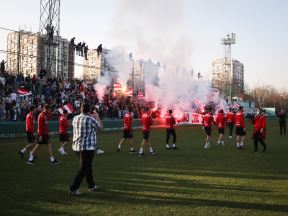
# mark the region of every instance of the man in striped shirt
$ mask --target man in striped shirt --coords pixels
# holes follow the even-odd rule
[[[93,180],[92,167],[92,162],[94,155],[95,150],[97,149],[96,134],[96,129],[102,129],[103,127],[102,123],[97,112],[95,111],[93,116],[89,115],[90,107],[89,103],[83,103],[81,107],[81,114],[74,117],[72,124],[73,126],[73,141],[72,148],[80,160],[80,168],[74,179],[69,192],[72,195],[80,195],[79,188],[82,180],[85,176],[88,184],[88,191],[92,192],[98,189]]]

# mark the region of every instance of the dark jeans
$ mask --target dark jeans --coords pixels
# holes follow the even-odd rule
[[[78,189],[80,186],[81,182],[85,176],[88,186],[88,188],[92,188],[95,186],[95,182],[93,180],[92,166],[92,162],[94,155],[94,150],[83,150],[85,151],[75,152],[76,154],[80,160],[80,168],[74,179],[72,184],[70,187],[70,191],[74,191]]]
[[[229,136],[232,136],[233,133],[234,123],[228,123],[229,132]]]
[[[278,123],[280,124],[280,132],[281,136],[283,131],[285,135],[286,133],[286,124],[287,123],[283,122]]]
[[[171,129],[166,129],[166,144],[170,143],[169,142],[170,136],[171,134],[173,138],[173,144],[177,143],[176,142],[176,133],[174,128],[169,128]]]
[[[266,143],[265,145],[264,139],[261,133],[259,132],[261,131],[257,131],[256,133],[255,131],[254,138],[254,151],[257,152],[258,150],[258,143],[259,141],[261,145],[265,148],[266,148]]]

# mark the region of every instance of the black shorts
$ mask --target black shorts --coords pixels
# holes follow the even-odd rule
[[[42,142],[40,142],[39,134],[38,137],[38,144],[46,144],[50,143],[50,139],[48,134],[43,134],[42,137]]]
[[[225,131],[224,128],[218,128],[219,135],[220,134],[224,134]]]
[[[144,131],[142,132],[143,134],[143,139],[148,140],[149,140],[150,135],[150,131]]]
[[[59,134],[60,142],[62,142],[69,141],[69,137],[68,133],[64,134]]]
[[[123,130],[123,138],[125,139],[129,139],[133,138],[133,131],[127,130]]]
[[[208,136],[211,136],[211,127],[204,127],[205,131]]]
[[[236,135],[241,136],[245,136],[246,135],[246,131],[243,131],[245,130],[241,127],[236,127]]]
[[[35,139],[33,132],[26,132],[27,136],[27,139],[28,143],[34,143]]]

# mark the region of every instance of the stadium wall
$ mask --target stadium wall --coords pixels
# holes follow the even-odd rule
[[[26,136],[25,129],[25,122],[13,122],[3,121],[1,122],[0,123],[0,138],[9,137],[24,137]],[[104,130],[103,128],[104,131],[121,130],[123,127],[123,120],[103,120]],[[59,129],[59,122],[57,121],[49,121],[49,131],[53,134],[57,134]],[[155,126],[159,126],[164,124],[164,123],[162,119],[153,119],[153,125]],[[140,119],[136,119],[134,120],[133,121],[133,128],[137,128],[141,127],[141,121]],[[37,129],[37,123],[34,124],[35,128],[35,132]],[[72,133],[72,127],[69,128],[69,133]]]

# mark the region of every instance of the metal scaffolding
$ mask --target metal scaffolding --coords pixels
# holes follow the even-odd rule
[[[58,64],[57,60],[59,55],[59,46],[60,24],[60,0],[40,0],[40,20],[39,31],[41,36],[41,57],[40,64],[41,69],[45,69],[47,72],[47,77],[55,77],[62,76],[59,72]]]

